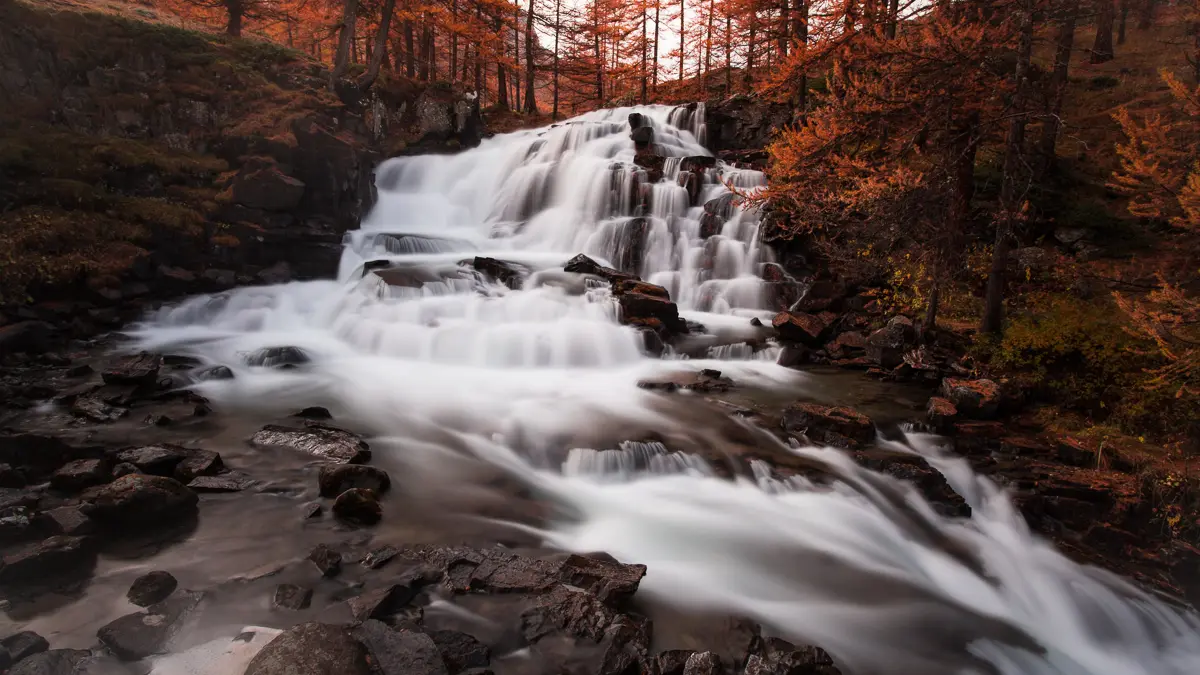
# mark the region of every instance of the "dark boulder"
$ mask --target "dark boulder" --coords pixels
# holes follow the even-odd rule
[[[683,671],[683,675],[725,675],[726,669],[717,655],[710,651],[693,653],[686,662]]]
[[[201,476],[211,476],[222,472],[225,467],[219,454],[213,451],[200,449],[187,449],[186,457],[174,467],[174,477],[181,482],[186,484]]]
[[[941,390],[942,396],[949,400],[959,412],[967,416],[982,419],[989,419],[995,416],[999,409],[1001,398],[1000,387],[993,381],[984,379],[978,380],[970,380],[951,378],[946,378],[942,383]]]
[[[759,653],[751,654],[746,661],[744,675],[840,675],[828,653],[816,647],[797,647],[781,639],[775,638],[768,638]]]
[[[24,586],[39,582],[45,579],[89,570],[96,560],[96,553],[90,542],[85,537],[73,537],[58,535],[18,549],[0,558],[0,587]]]
[[[128,409],[111,405],[100,398],[95,396],[83,396],[74,400],[71,406],[72,415],[97,423],[109,423],[117,421],[128,414]]]
[[[691,650],[678,649],[664,651],[656,655],[653,661],[652,675],[683,675],[687,662],[695,652]]]
[[[166,600],[177,588],[178,582],[170,573],[163,571],[153,571],[136,578],[127,592],[127,597],[132,604],[142,607],[147,607]]]
[[[127,357],[113,364],[102,372],[102,379],[106,384],[117,385],[156,386],[161,365],[161,357],[157,355],[148,353],[143,353]]]
[[[631,131],[647,124],[644,116],[640,113],[635,112],[628,115],[628,121]]]
[[[778,313],[771,323],[776,330],[780,340],[800,344],[814,348],[821,346],[829,329],[829,323],[819,316],[802,312],[794,312],[787,311]]]
[[[89,534],[94,531],[94,523],[84,512],[80,506],[64,506],[52,509],[43,512],[40,517],[46,528],[53,533],[70,536],[79,536]]]
[[[313,594],[312,589],[306,588],[293,584],[282,584],[277,586],[272,598],[272,608],[295,611],[306,609],[310,606]]]
[[[114,528],[122,528],[145,525],[163,525],[188,519],[196,515],[198,496],[182,484],[170,478],[140,474],[130,474],[117,479],[107,485],[90,490],[84,494],[86,513],[100,524]]]
[[[110,469],[107,461],[99,459],[81,459],[70,462],[62,467],[51,476],[51,485],[54,489],[66,492],[76,492],[109,482],[112,478]]]
[[[7,675],[91,675],[91,665],[95,659],[89,651],[68,649],[56,649],[35,654],[17,663],[9,669]]]
[[[870,418],[848,407],[832,407],[809,403],[797,403],[785,410],[782,421],[783,429],[789,433],[806,435],[812,441],[842,448],[853,448],[873,441],[875,434],[874,426]]]
[[[150,607],[145,611],[127,615],[113,621],[99,629],[97,636],[102,644],[122,661],[135,661],[166,652],[170,642],[186,619],[200,604],[203,598],[201,593],[183,592]]]
[[[658,297],[666,300],[670,300],[669,291],[663,287],[633,278],[619,279],[612,282],[612,290],[614,295],[618,296],[628,293],[637,293],[649,296]]]
[[[702,172],[707,169],[715,168],[717,164],[717,158],[710,156],[689,156],[682,159],[680,165],[681,170],[694,171]]]
[[[688,195],[690,205],[698,205],[703,183],[703,174],[690,171],[680,171],[676,180],[677,184],[685,189]]]
[[[49,650],[49,643],[45,638],[32,631],[24,631],[6,637],[0,644],[11,660],[11,663],[17,663],[29,657]]]
[[[324,544],[320,544],[313,549],[309,554],[308,559],[313,562],[323,577],[332,577],[337,575],[341,571],[342,559],[341,554]]]
[[[286,448],[307,454],[329,462],[359,464],[370,460],[371,454],[368,445],[359,437],[347,431],[324,425],[311,423],[303,428],[298,428],[275,425],[265,426],[251,438],[251,444],[257,447],[277,447]]]
[[[646,566],[638,564],[626,564],[579,555],[571,555],[563,563],[559,573],[560,580],[573,586],[587,590],[594,594],[603,602],[619,605],[632,599],[647,571]]]
[[[952,402],[945,398],[939,397],[932,397],[928,402],[926,410],[926,418],[931,427],[938,431],[948,431],[958,419],[958,411],[956,407]]]
[[[519,290],[525,278],[529,276],[530,270],[526,266],[511,262],[484,257],[477,257],[469,263],[477,272],[486,278],[504,285],[511,289]]]
[[[457,675],[467,669],[485,667],[489,664],[491,657],[489,648],[468,634],[450,630],[430,631],[429,636],[437,646],[449,675]]]
[[[663,179],[665,167],[666,157],[652,151],[647,150],[643,150],[635,153],[634,164],[646,172],[646,181],[650,183],[657,183]]]
[[[320,495],[324,497],[335,497],[352,488],[363,488],[379,494],[385,493],[390,487],[391,483],[389,475],[383,470],[370,466],[345,464],[322,466],[319,473],[318,480]]]
[[[125,463],[133,465],[143,474],[165,477],[175,477],[177,467],[189,457],[189,449],[169,444],[160,444],[127,449],[117,452],[114,458],[117,463]]]
[[[911,320],[901,316],[897,316],[890,320],[886,326],[875,331],[867,337],[866,356],[869,360],[883,368],[894,368],[902,364],[906,347],[911,344],[915,336],[915,332]]]
[[[636,148],[641,149],[649,147],[654,141],[655,136],[653,127],[649,126],[640,126],[631,130],[630,137]]]
[[[346,601],[353,617],[357,621],[366,621],[372,619],[385,619],[396,613],[411,602],[419,589],[419,579],[414,575],[410,575],[404,582],[365,592]]]
[[[660,321],[668,333],[685,333],[689,330],[686,323],[679,315],[677,305],[663,297],[636,292],[625,292],[618,297],[622,323],[637,325],[639,321],[654,320]]]
[[[372,550],[363,559],[360,564],[369,569],[377,569],[385,565],[393,559],[399,554],[399,550],[391,545],[385,545],[385,546]]]
[[[257,481],[243,473],[234,471],[210,476],[198,476],[187,484],[188,488],[198,492],[220,493],[225,492],[240,492],[256,485]]]
[[[355,632],[356,636],[367,648],[379,675],[447,675],[447,669],[437,645],[429,635],[411,630],[394,630],[379,621],[367,620]]]
[[[564,266],[564,271],[579,274],[587,274],[601,277],[610,282],[637,278],[611,268],[605,267],[583,254],[579,254],[567,262]]]
[[[31,320],[0,327],[0,356],[22,353],[40,353],[52,347],[51,342],[56,332],[55,328],[50,324],[40,321]]]
[[[229,367],[223,365],[219,365],[204,369],[195,372],[193,376],[196,380],[201,382],[208,381],[217,381],[234,379],[234,375],[232,371]]]
[[[268,643],[252,660],[243,675],[374,675],[371,660],[366,646],[356,638],[350,629],[340,626],[315,623],[305,623],[287,630]]]
[[[334,516],[344,522],[356,525],[365,526],[376,525],[382,518],[382,509],[374,491],[362,488],[352,488],[341,493],[336,499],[332,508]]]
[[[244,363],[249,366],[275,368],[289,368],[309,363],[311,359],[304,351],[299,348],[291,346],[275,347],[263,348],[247,354],[243,358]]]

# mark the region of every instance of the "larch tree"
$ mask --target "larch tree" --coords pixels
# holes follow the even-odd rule
[[[1113,39],[1115,12],[1113,0],[1095,0],[1096,18],[1095,17],[1096,32],[1090,58],[1091,64],[1101,64],[1113,59],[1115,53]]]

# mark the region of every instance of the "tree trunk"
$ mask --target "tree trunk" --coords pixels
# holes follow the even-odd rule
[[[596,92],[598,105],[603,106],[604,102],[604,88],[603,84],[604,62],[602,55],[598,16],[598,9],[594,14],[596,22],[593,27],[597,28],[593,32],[595,58],[596,62]],[[597,6],[594,0],[593,7]]]
[[[640,102],[645,105],[648,99],[648,28],[647,24],[649,19],[644,6],[642,7],[641,26],[642,31],[641,42],[641,62],[640,85]]]
[[[559,111],[559,43],[561,28],[561,4],[562,0],[555,0],[555,7],[554,41],[553,58],[553,101],[552,120],[557,122]]]
[[[724,38],[725,44],[725,78],[724,93],[726,97],[732,95],[732,13],[727,11],[726,16],[725,34]]]
[[[245,8],[243,0],[225,0],[225,6],[228,14],[227,19],[226,34],[233,37],[241,37],[245,12]]]
[[[780,0],[780,18],[777,38],[778,50],[782,58],[788,54],[788,45],[790,29],[789,14],[790,10],[788,0]]]
[[[797,17],[795,27],[794,25],[798,49],[806,51],[808,33],[809,15],[811,0],[797,0]],[[807,109],[807,72],[802,72],[798,79],[798,92],[796,105],[801,121],[805,118]]]
[[[538,112],[535,93],[535,76],[534,23],[535,11],[534,0],[529,0],[529,7],[527,11],[526,30],[526,43],[525,47],[526,57],[526,85],[525,112],[536,115]]]
[[[1126,34],[1127,22],[1129,11],[1129,0],[1119,0],[1119,8],[1118,21],[1117,38],[1116,45],[1124,45],[1126,41]]]
[[[749,21],[748,40],[747,47],[747,61],[745,70],[743,74],[744,83],[748,86],[753,82],[752,72],[755,66],[756,44],[757,18],[754,14],[751,14]]]
[[[509,108],[509,102],[506,74],[502,59],[497,60],[497,106],[504,110]],[[502,29],[503,25],[502,20],[498,15],[494,21],[495,30],[497,35],[503,35]],[[506,51],[502,40],[501,45],[501,57]]]
[[[684,76],[685,46],[686,42],[685,37],[685,6],[686,0],[680,0],[680,44],[679,67],[679,83],[682,87]]]
[[[364,92],[370,88],[376,80],[386,52],[387,38],[390,31],[390,25],[394,8],[395,0],[385,0],[375,41],[374,49],[371,55],[367,70],[358,83],[359,90]]]
[[[1068,80],[1070,59],[1073,47],[1073,41],[1078,14],[1078,4],[1073,2],[1064,8],[1065,14],[1061,20],[1057,34],[1054,63],[1049,84],[1049,97],[1046,116],[1042,129],[1042,134],[1039,144],[1039,153],[1041,157],[1041,166],[1043,177],[1053,166],[1055,161],[1057,137],[1061,128],[1061,116]]]
[[[414,43],[414,31],[411,19],[406,19],[403,24],[405,51],[405,67],[406,73],[409,78],[415,78],[417,74],[416,65]]]
[[[330,88],[345,75],[348,69],[351,50],[355,36],[355,25],[357,9],[357,0],[344,0],[344,10],[339,44],[330,78]]]
[[[1096,0],[1096,33],[1090,60],[1091,64],[1100,64],[1112,60],[1114,56],[1113,33],[1115,15],[1113,0]]]
[[[426,60],[428,64],[429,71],[428,80],[432,82],[437,80],[437,65],[436,42],[435,28],[430,20],[430,24],[427,26],[428,36],[426,44]]]
[[[1153,24],[1154,15],[1154,11],[1156,0],[1140,0],[1139,5],[1137,30],[1147,30],[1151,28]]]
[[[895,39],[897,34],[899,5],[899,0],[890,0],[888,6],[888,12],[887,21],[885,29],[885,34],[888,39]]]
[[[451,12],[453,24],[455,24],[450,33],[450,54],[449,65],[451,82],[456,80],[458,61],[458,30],[457,26],[458,8],[458,0],[453,0],[451,7]],[[464,62],[466,60],[464,55]]]
[[[1020,7],[1021,34],[1014,79],[1016,86],[1007,134],[1000,202],[1002,211],[998,222],[985,300],[985,308],[980,330],[985,333],[998,334],[1003,333],[1003,317],[1006,273],[1012,236],[1020,211],[1019,196],[1017,188],[1018,176],[1022,163],[1022,151],[1026,122],[1025,115],[1033,32],[1033,0],[1022,0]]]
[[[654,43],[652,83],[654,92],[657,96],[657,92],[659,65],[659,52],[660,24],[661,8],[662,0],[653,0],[655,4],[655,21]]]

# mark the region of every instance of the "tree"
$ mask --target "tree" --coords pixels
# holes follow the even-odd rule
[[[1075,30],[1078,17],[1078,0],[1066,0],[1062,8],[1055,40],[1055,54],[1053,68],[1049,83],[1046,110],[1039,147],[1041,157],[1043,174],[1051,168],[1055,161],[1057,138],[1062,124],[1061,115],[1068,81],[1070,57],[1073,47]]]
[[[534,58],[535,48],[534,20],[535,16],[534,0],[530,0],[526,15],[526,41],[525,45],[526,59],[526,89],[525,112],[533,114],[538,114],[535,93],[535,62]]]
[[[387,38],[390,31],[392,15],[394,10],[395,0],[385,0],[382,10],[379,26],[376,35],[375,44],[369,61],[367,70],[357,84],[360,91],[365,91],[371,87],[377,78],[386,52]]]
[[[1096,10],[1096,33],[1090,59],[1091,64],[1100,64],[1112,60],[1114,56],[1113,36],[1114,16],[1114,7],[1113,0],[1095,0]]]
[[[330,78],[330,88],[332,89],[337,81],[344,77],[349,68],[351,52],[351,47],[355,38],[355,27],[358,5],[358,0],[344,0],[342,22],[340,27],[341,31],[338,48]]]
[[[1035,8],[1033,0],[1021,0],[1019,5],[1020,39],[1014,76],[1014,92],[1005,144],[1005,156],[1000,201],[1001,212],[998,217],[995,239],[985,298],[985,306],[980,328],[981,332],[996,334],[1003,332],[1003,314],[1008,254],[1016,224],[1022,215],[1023,196],[1018,193],[1019,175],[1023,160],[1023,149],[1026,119],[1026,103],[1029,91],[1029,74],[1032,48],[1034,15]]]

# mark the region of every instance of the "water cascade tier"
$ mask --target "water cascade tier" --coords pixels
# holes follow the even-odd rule
[[[970,518],[944,518],[905,482],[860,467],[837,449],[789,447],[754,428],[689,407],[686,394],[664,394],[644,384],[698,374],[781,395],[814,385],[803,374],[779,366],[769,318],[789,303],[770,279],[771,253],[759,240],[760,213],[750,204],[766,182],[763,173],[722,163],[704,148],[704,107],[648,106],[594,112],[548,127],[497,136],[460,155],[393,158],[377,168],[378,203],[358,229],[347,234],[337,278],[248,288],[190,299],[157,312],[132,330],[137,348],[187,354],[201,361],[190,384],[219,406],[265,417],[317,405],[377,436],[372,445],[409,465],[406,483],[449,486],[470,480],[463,458],[503,472],[553,507],[546,522],[514,524],[565,550],[609,552],[624,561],[647,564],[643,596],[683,608],[747,616],[794,642],[824,646],[847,673],[1002,673],[1006,675],[1168,675],[1200,672],[1200,619],[1112,575],[1071,561],[1030,533],[1005,493],[944,452],[938,438],[914,433],[881,444],[931,463],[972,508]],[[768,465],[756,465],[754,475],[731,480],[685,449],[689,443],[719,452],[749,443],[792,455],[817,468],[828,480],[780,479]]]

